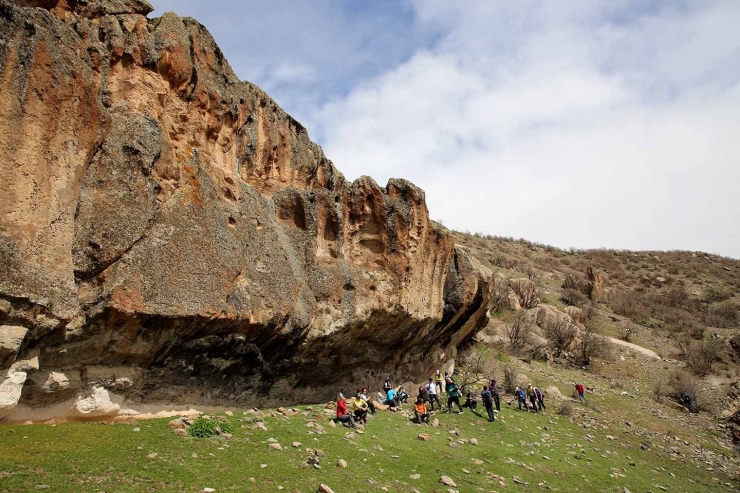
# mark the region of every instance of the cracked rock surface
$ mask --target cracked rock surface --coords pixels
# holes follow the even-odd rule
[[[257,86],[238,80],[208,31],[195,20],[168,14],[154,20],[146,17],[153,9],[146,1],[0,0],[0,220],[0,325],[18,327],[12,349],[3,349],[0,379],[11,392],[0,418],[110,415],[145,404],[271,404],[328,399],[343,385],[373,385],[384,374],[403,381],[417,379],[455,357],[457,348],[487,322],[486,309],[493,285],[492,273],[455,245],[449,232],[429,219],[423,191],[405,180],[393,179],[383,188],[367,177],[348,183],[306,131]],[[12,364],[37,356],[39,376],[13,375]]]

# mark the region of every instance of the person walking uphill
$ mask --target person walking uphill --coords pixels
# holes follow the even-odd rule
[[[527,388],[526,394],[530,401],[533,412],[536,413],[538,412],[537,399],[536,393],[532,384],[529,384]]]
[[[460,396],[460,391],[458,386],[449,376],[446,380],[446,391],[448,398],[447,404],[448,408],[448,413],[452,413],[452,405],[453,403],[457,405],[459,413],[463,413],[463,410],[459,400]]]
[[[488,387],[489,386],[484,386],[481,394],[481,398],[487,413],[490,422],[495,422],[495,416],[493,410],[493,396],[491,392]]]
[[[490,385],[489,390],[491,392],[495,406],[497,412],[500,412],[500,394],[499,389],[497,384],[497,380],[493,379],[491,383],[491,387]]]
[[[574,382],[574,386],[581,404],[586,404],[585,394],[585,390],[584,386],[580,383],[576,382]]]
[[[517,397],[518,407],[518,408],[521,412],[523,406],[526,412],[527,410],[528,413],[528,407],[526,399],[526,396],[524,391],[518,387],[516,387],[515,392],[515,396]]]
[[[546,410],[546,407],[544,401],[544,394],[539,388],[535,387],[535,392],[537,397],[537,401],[540,411]]]
[[[431,408],[431,411],[434,411],[434,403],[436,402],[439,410],[442,410],[441,402],[439,398],[436,386],[432,378],[429,378],[428,385],[427,383],[426,389],[429,395],[429,400]]]

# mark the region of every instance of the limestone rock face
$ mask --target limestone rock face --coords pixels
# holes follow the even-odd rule
[[[300,125],[255,85],[238,80],[209,33],[198,22],[171,14],[148,20],[152,8],[145,0],[0,0],[0,250],[0,324],[27,328],[18,356],[38,353],[40,372],[22,383],[21,406],[46,406],[69,400],[70,414],[111,414],[122,404],[106,392],[131,402],[262,404],[333,397],[337,385],[363,384],[371,388],[380,374],[411,381],[455,358],[457,347],[487,323],[486,310],[493,285],[491,272],[455,246],[449,232],[429,219],[423,191],[406,181],[393,179],[383,188],[367,176],[349,184]]]

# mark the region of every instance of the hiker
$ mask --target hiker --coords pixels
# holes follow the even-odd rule
[[[500,412],[500,395],[499,390],[496,379],[493,379],[489,388],[490,393],[491,392],[495,406],[497,412]]]
[[[574,386],[581,404],[586,404],[585,394],[585,390],[584,386],[580,383],[576,382],[574,382]]]
[[[355,398],[353,403],[354,411],[354,415],[356,422],[361,423],[367,423],[367,416],[369,409],[367,402],[362,398],[360,393],[358,393]]]
[[[453,403],[457,405],[460,414],[464,413],[462,407],[460,404],[459,397],[460,391],[456,383],[449,377],[447,377],[446,382],[446,392],[448,399],[447,403],[448,409],[448,413],[452,413],[452,405]]]
[[[684,391],[682,391],[680,395],[680,398],[682,402],[688,409],[690,413],[695,413],[693,402],[693,400],[691,396],[688,392]]]
[[[407,403],[408,399],[408,393],[402,388],[404,387],[399,387],[399,388],[396,394],[397,398],[400,403]]]
[[[490,422],[495,422],[495,416],[493,410],[493,395],[489,389],[489,387],[484,385],[483,390],[481,394],[481,398],[487,413]]]
[[[515,395],[517,398],[518,404],[518,408],[521,412],[523,405],[525,410],[527,412],[529,412],[525,394],[523,390],[518,387],[516,387],[515,391]]]
[[[430,416],[427,411],[426,406],[421,398],[417,398],[414,408],[415,417],[417,423],[422,423],[426,422],[428,425]]]
[[[437,402],[438,409],[442,410],[441,402],[438,395],[435,382],[434,383],[432,378],[428,378],[429,381],[426,388],[429,394],[429,398],[431,409],[431,411],[434,411],[434,403]]]
[[[539,412],[538,411],[537,402],[537,398],[533,385],[530,383],[527,388],[526,394],[531,404],[532,410],[535,413]]]
[[[392,388],[387,391],[387,398],[384,404],[388,406],[390,411],[395,411],[395,407],[399,407],[400,403],[398,401],[395,390],[394,391]]]
[[[390,377],[387,377],[383,385],[383,389],[386,394],[387,396],[388,394],[388,392],[393,389],[393,386]]]
[[[444,380],[442,374],[441,376],[440,370],[436,370],[434,377],[434,382],[437,388],[437,394],[441,393],[443,389],[443,384]]]
[[[463,406],[472,410],[475,410],[477,407],[477,397],[475,393],[471,391],[469,391],[466,395],[466,400]]]
[[[349,414],[347,408],[344,395],[340,392],[340,396],[337,402],[337,421],[348,427],[355,428],[356,426],[353,416]]]
[[[540,411],[546,410],[546,407],[544,403],[544,394],[539,388],[535,387],[535,393],[537,397],[537,402],[540,409]]]
[[[366,388],[362,388],[360,391],[360,397],[364,400],[365,400],[368,406],[369,410],[372,415],[376,415],[376,409],[374,404],[371,398],[368,397]]]
[[[425,404],[429,402],[430,400],[429,392],[424,385],[418,388],[418,398],[421,398],[424,402]]]

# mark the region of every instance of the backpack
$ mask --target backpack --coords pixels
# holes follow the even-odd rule
[[[492,403],[492,397],[490,391],[484,391],[482,394],[482,400],[485,404],[489,404]]]

